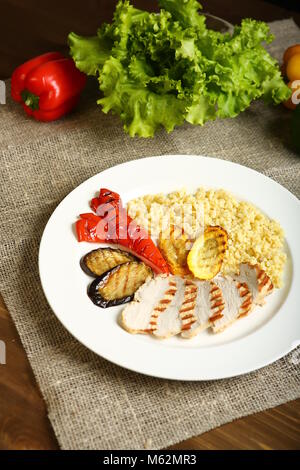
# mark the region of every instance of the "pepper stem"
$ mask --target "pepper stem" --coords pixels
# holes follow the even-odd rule
[[[29,107],[34,111],[39,109],[39,96],[36,95],[30,92],[26,89],[25,89],[21,92],[21,96],[23,101],[25,105]]]
[[[32,99],[29,97],[28,97],[25,102],[26,105],[30,107],[32,104]]]

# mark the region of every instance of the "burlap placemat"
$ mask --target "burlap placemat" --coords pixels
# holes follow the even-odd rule
[[[40,286],[37,264],[39,242],[45,225],[53,210],[66,194],[87,178],[113,165],[144,156],[177,153],[204,154],[238,162],[263,172],[275,179],[299,196],[300,158],[289,147],[290,112],[280,107],[268,107],[260,103],[253,104],[249,110],[236,119],[220,120],[198,128],[186,124],[169,135],[162,131],[153,140],[131,139],[123,132],[118,117],[103,115],[95,103],[96,86],[91,83],[78,110],[66,119],[50,124],[41,124],[26,118],[21,109],[9,100],[7,104],[0,107],[1,201],[0,236],[1,292],[17,327],[48,408],[49,416],[61,447],[65,449],[125,449],[162,448],[245,415],[272,407],[300,396],[300,380],[299,373],[300,349],[262,370],[240,377],[222,381],[185,383],[156,379],[133,373],[112,364],[92,353],[71,337],[58,321],[48,306]],[[292,20],[271,23],[277,40],[269,48],[279,59],[287,45],[300,41],[299,30]],[[8,367],[13,358],[7,357]]]

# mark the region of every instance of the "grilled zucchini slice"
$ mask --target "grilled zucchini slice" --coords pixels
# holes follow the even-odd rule
[[[81,260],[81,266],[84,271],[89,275],[95,277],[101,276],[104,273],[121,264],[136,260],[136,258],[130,254],[124,251],[118,249],[106,248],[100,248],[87,253]]]
[[[226,249],[227,249],[228,237],[227,232],[221,226],[208,226],[203,233],[195,242],[187,258],[188,267],[195,277],[202,280],[209,280],[215,277],[221,269]]]
[[[170,268],[171,273],[175,275],[184,276],[190,273],[187,263],[187,257],[189,250],[190,240],[183,232],[180,228],[175,226],[171,226],[169,230],[161,233],[158,243],[158,245],[163,255],[167,261]]]
[[[131,261],[117,266],[98,277],[90,284],[88,291],[88,295],[95,305],[104,308],[110,307],[126,303],[132,300],[137,289],[145,282],[148,277],[154,276],[150,267],[141,262]]]

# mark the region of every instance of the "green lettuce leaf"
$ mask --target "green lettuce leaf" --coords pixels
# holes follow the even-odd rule
[[[202,126],[205,122],[219,118],[234,117],[247,108],[253,100],[261,98],[267,103],[277,104],[289,98],[291,92],[282,79],[278,64],[264,48],[263,43],[270,43],[273,39],[267,24],[249,19],[244,19],[240,25],[235,27],[233,34],[224,34],[208,29],[205,23],[205,17],[198,12],[201,6],[196,0],[159,0],[160,14],[146,12],[133,7],[128,0],[118,2],[114,15],[112,24],[103,24],[93,38],[83,38],[73,33],[69,35],[70,52],[78,68],[87,74],[97,76],[102,96],[98,101],[104,113],[112,112],[119,115],[124,124],[124,129],[132,136],[151,137],[162,126],[169,132],[185,121]]]
[[[202,5],[196,0],[159,0],[160,7],[170,12],[174,20],[178,21],[185,27],[191,26],[204,30],[205,28],[205,18],[203,15],[199,15],[199,10],[202,9]]]
[[[124,123],[124,127],[130,136],[137,135],[143,137],[152,137],[158,127],[164,126],[167,132],[171,132],[175,126],[183,123],[185,107],[183,102],[170,94],[161,95],[153,92],[145,87],[140,87],[138,82],[131,78],[128,72],[122,65],[118,59],[111,57],[105,64],[99,78],[100,88],[105,96],[97,101],[100,104],[104,113],[113,112],[119,114]]]
[[[111,54],[111,49],[112,45],[110,41],[103,37],[96,36],[92,37],[81,37],[74,33],[70,33],[68,37],[71,55],[78,69],[88,75],[97,75]]]

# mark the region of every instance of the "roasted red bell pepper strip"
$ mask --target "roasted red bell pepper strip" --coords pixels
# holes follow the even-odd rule
[[[119,194],[111,191],[105,188],[101,188],[98,197],[92,199],[91,203],[91,207],[93,211],[97,213],[98,206],[102,206],[101,210],[103,213],[103,206],[107,204],[117,208],[117,207],[121,208],[122,206],[122,202]]]
[[[128,215],[126,210],[122,205],[121,197],[118,194],[106,189],[100,189],[99,197],[92,199],[91,206],[98,215],[92,214],[81,214],[81,219],[77,223],[77,228],[78,241],[87,241],[111,243],[120,245],[126,250],[131,252],[153,268],[156,273],[170,273],[169,269],[165,260],[145,229],[141,227]],[[91,222],[89,226],[87,222]]]
[[[100,243],[106,240],[100,239],[97,234],[97,226],[101,219],[101,218],[92,213],[80,214],[80,220],[76,221],[76,226],[77,238],[79,242],[83,241]]]
[[[84,87],[86,82],[86,76],[77,69],[72,59],[66,58],[58,52],[50,52],[37,57],[28,61],[16,68],[12,75],[11,82],[11,94],[13,99],[22,104],[27,114],[41,121],[52,121],[58,119],[69,112],[77,104],[80,94]]]
[[[161,253],[150,237],[147,231],[137,224],[131,217],[127,215],[127,221],[125,227],[119,222],[118,231],[119,238],[117,243],[121,245],[125,249],[133,253],[152,268],[155,273],[170,273],[169,268]]]

